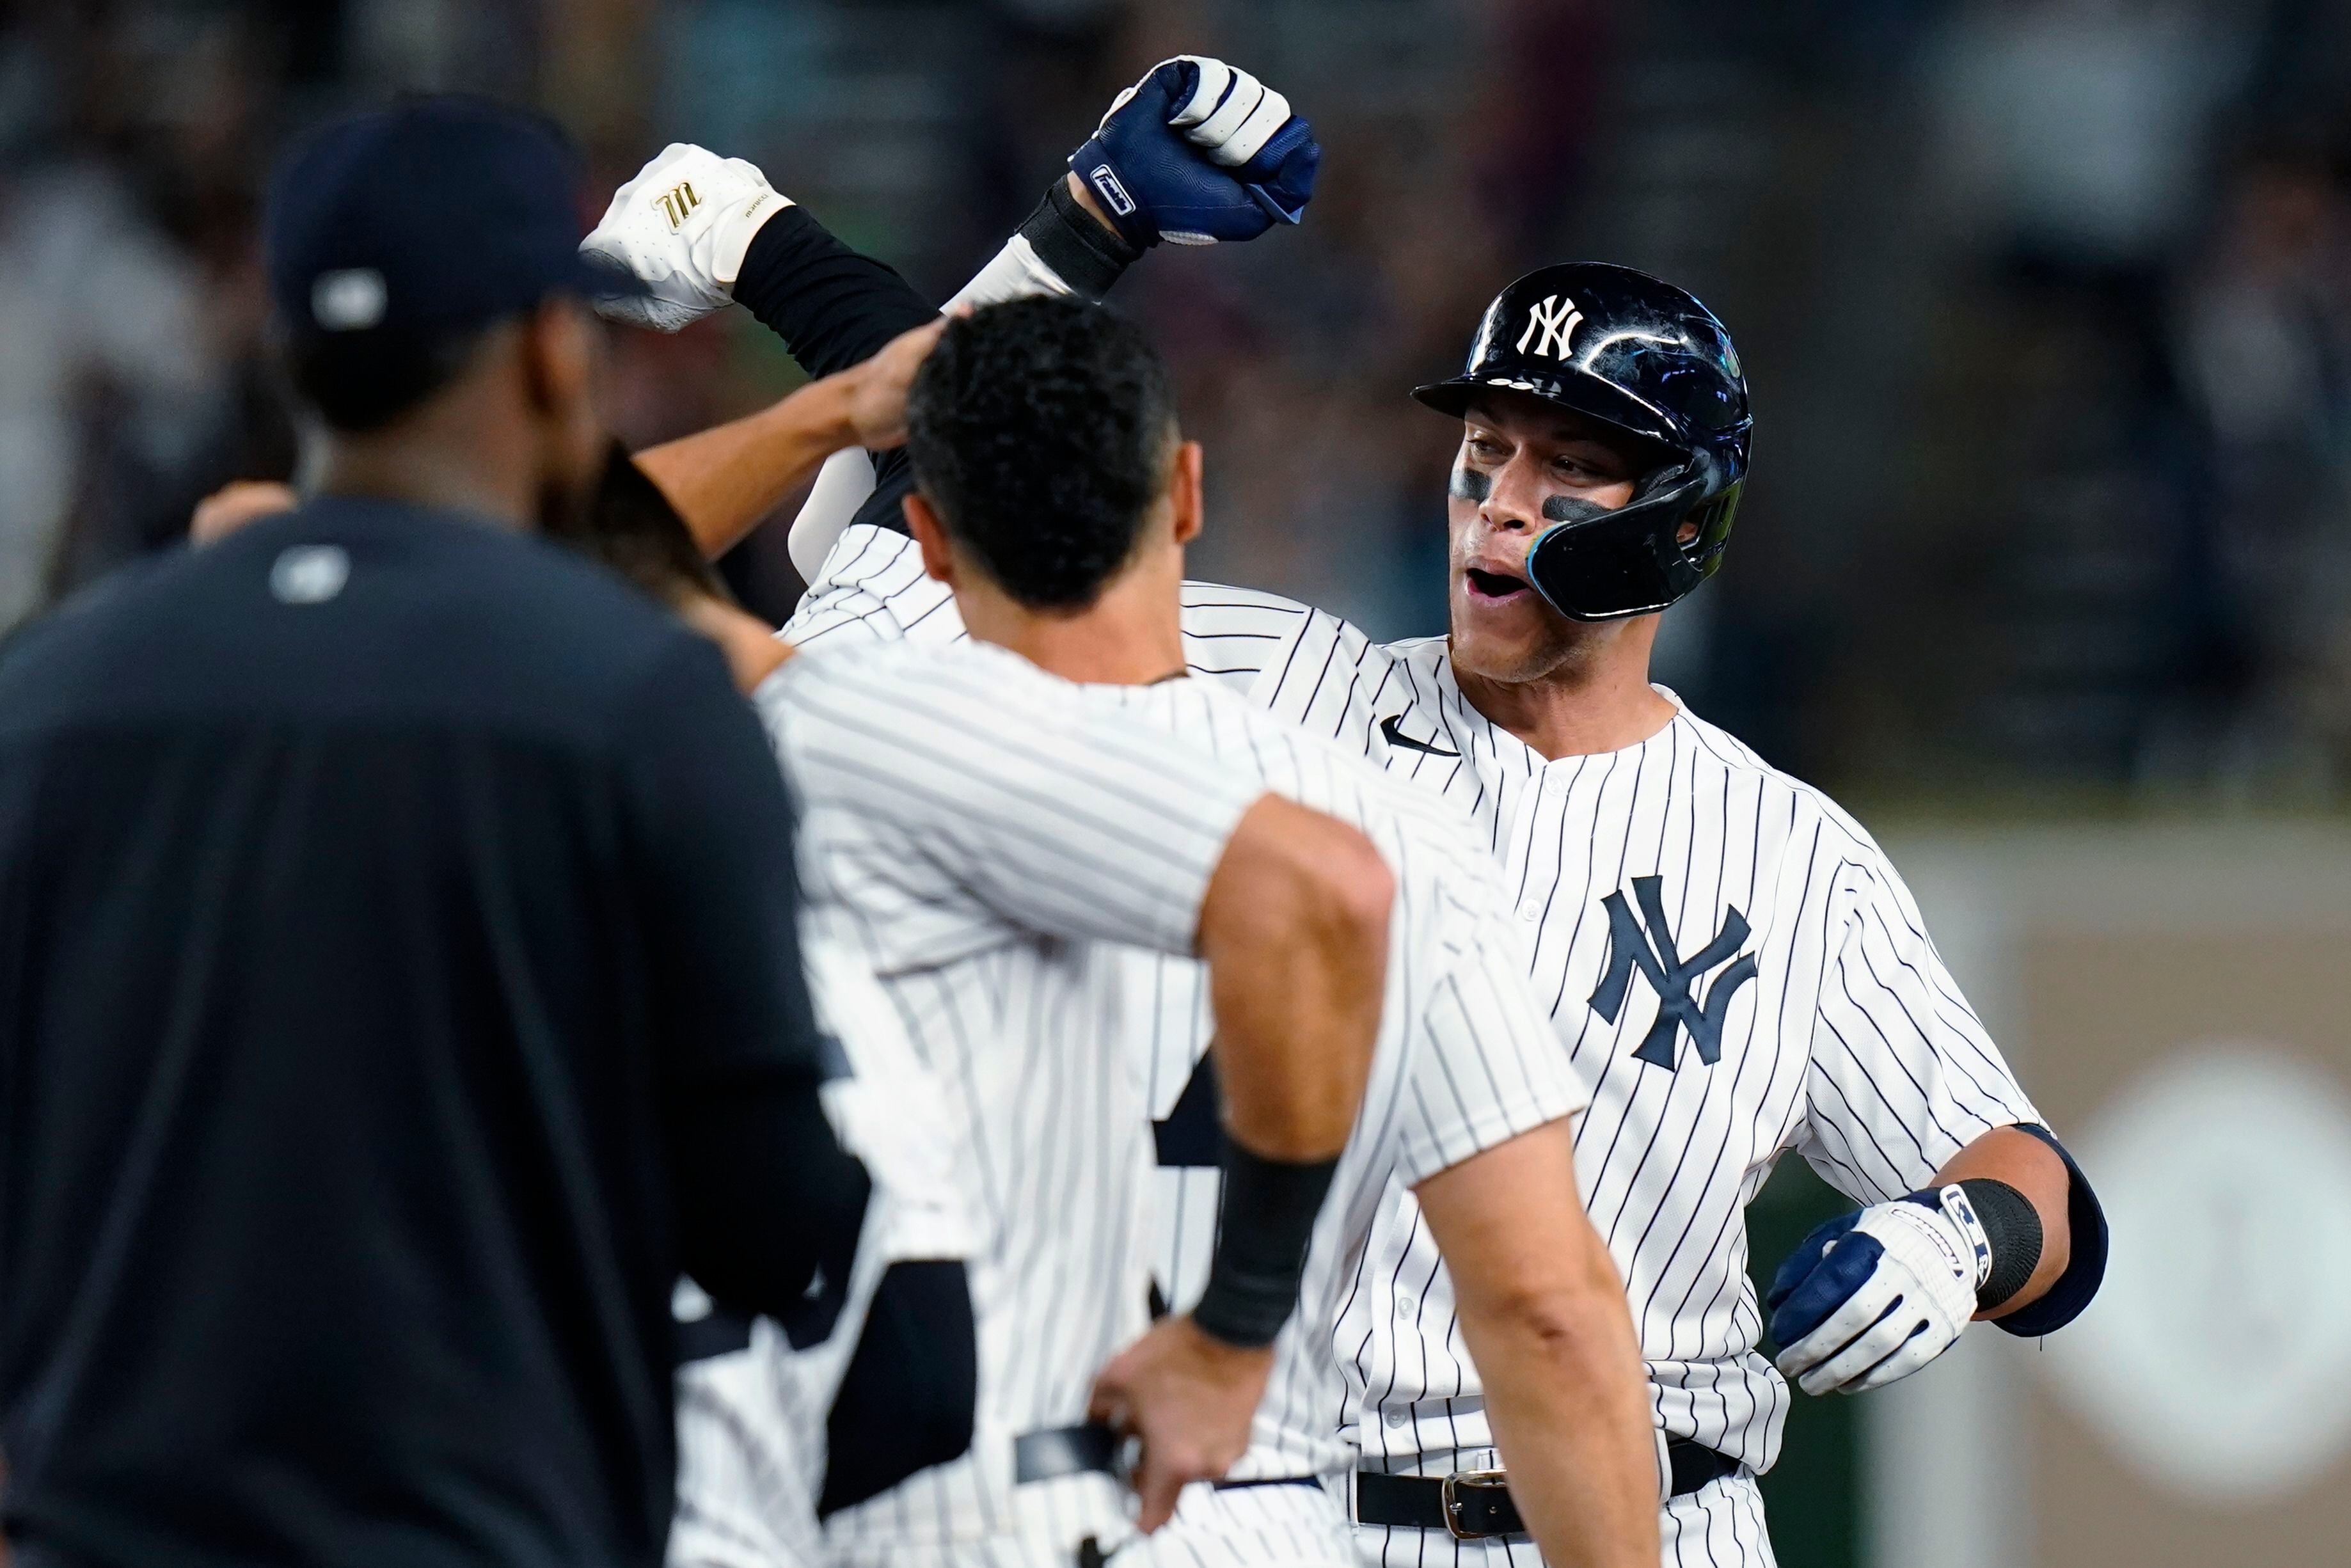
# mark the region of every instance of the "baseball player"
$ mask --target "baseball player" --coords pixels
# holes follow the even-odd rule
[[[1326,1333],[1391,1176],[1430,1191],[1434,1224],[1449,1236],[1473,1290],[1465,1332],[1527,1370],[1503,1418],[1520,1423],[1509,1442],[1530,1458],[1522,1486],[1547,1511],[1546,1536],[1578,1562],[1642,1563],[1654,1560],[1658,1467],[1620,1291],[1574,1199],[1565,1114],[1580,1094],[1521,975],[1497,878],[1458,817],[1204,682],[1158,682],[1181,657],[1176,598],[1182,543],[1197,525],[1196,450],[1177,445],[1163,368],[1137,332],[1095,342],[1092,323],[1067,302],[1038,300],[961,324],[924,371],[930,473],[956,468],[962,527],[1037,512],[1036,406],[1061,408],[1078,422],[1061,432],[1071,502],[1050,542],[1017,531],[993,534],[1024,549],[998,580],[971,553],[958,584],[976,623],[1065,674],[1114,681],[1087,694],[1165,728],[1199,751],[1250,768],[1274,791],[1328,809],[1372,831],[1398,876],[1397,929],[1371,1085],[1308,1260],[1304,1308],[1282,1327],[1271,1396],[1258,1415],[1257,1442],[1224,1489],[1195,1489],[1167,1529],[1119,1552],[1119,1562],[1345,1564],[1353,1559],[1344,1516],[1321,1479],[1343,1477],[1351,1454],[1336,1435],[1345,1393]],[[1179,1052],[1187,1072],[1207,1051],[1203,976],[1189,961],[1153,959],[1103,977],[1137,1032]],[[1120,1357],[1102,1381],[1113,1403],[1144,1348]],[[1565,1364],[1544,1349],[1544,1324],[1581,1350]],[[831,650],[898,630],[869,617],[862,638],[829,638]],[[822,625],[820,605],[800,625]]]
[[[864,1344],[843,1374],[839,1326],[820,1351],[787,1354],[772,1324],[687,1370],[677,1562],[788,1564],[810,1558],[810,1499],[820,1475],[835,1562],[1063,1564],[1128,1535],[1111,1429],[1084,1424],[1095,1372],[1142,1328],[1146,1289],[1136,1212],[1147,1164],[1140,1100],[1117,1052],[1120,994],[1098,982],[1105,940],[1204,956],[1233,1093],[1224,1164],[1252,1201],[1226,1224],[1209,1288],[1190,1314],[1125,1356],[1114,1416],[1140,1438],[1144,1495],[1222,1471],[1245,1446],[1278,1327],[1296,1297],[1305,1245],[1364,1082],[1384,973],[1390,874],[1364,838],[1116,715],[1073,709],[1057,683],[922,657],[906,671],[799,660],[729,604],[657,492],[623,462],[575,538],[716,636],[766,716],[801,802],[810,952],[854,958],[841,975],[812,967],[836,1019],[854,1068],[843,1136],[862,1154],[940,1155],[912,1181],[876,1163],[883,1189],[921,1194],[958,1172],[976,1188],[982,1238],[970,1260],[970,1308],[978,1323],[978,1407],[966,1454],[889,1489],[842,1486],[841,1430],[860,1424],[857,1386],[887,1385],[891,1369]],[[869,1235],[848,1298],[890,1257],[934,1258],[956,1237],[942,1202],[891,1247]],[[942,1131],[909,1126],[926,1078],[946,1101]],[[880,976],[886,1010],[844,988],[866,971]],[[907,367],[935,323],[876,359]],[[901,1029],[925,1072],[902,1071]],[[914,1332],[899,1335],[916,1357],[932,1349]]]
[[[1449,636],[1381,646],[1322,612],[1245,590],[1186,585],[1186,658],[1259,703],[1462,805],[1501,864],[1532,946],[1530,972],[1595,1101],[1578,1130],[1578,1173],[1635,1306],[1658,1425],[1673,1440],[1667,1561],[1771,1562],[1754,1478],[1775,1458],[1792,1375],[1808,1394],[1874,1388],[1926,1364],[1979,1315],[2022,1334],[2050,1333],[2085,1307],[2104,1270],[2104,1224],[2088,1182],[2045,1128],[1934,952],[1906,887],[1865,831],[1817,791],[1781,773],[1646,679],[1656,616],[1719,568],[1745,476],[1750,422],[1742,371],[1722,325],[1685,292],[1626,268],[1582,265],[1541,269],[1502,291],[1481,319],[1464,374],[1421,393],[1462,433],[1450,492]],[[1504,1560],[1528,1551],[1494,1468],[1481,1381],[1454,1333],[1452,1288],[1414,1206],[1398,1198],[1342,1326],[1364,1469],[1353,1501],[1370,1562]],[[953,637],[959,624],[881,492],[846,528],[838,488],[799,525],[831,544],[812,591],[845,616],[885,613],[917,636]],[[1768,1301],[1779,1366],[1757,1353],[1765,1320],[1745,1281],[1744,1206],[1792,1148],[1860,1205],[1806,1240],[1782,1268]],[[1031,224],[982,277],[1050,270]],[[1121,220],[1089,190],[1077,203],[1117,230]],[[1469,1529],[1446,1502],[1479,1500]]]

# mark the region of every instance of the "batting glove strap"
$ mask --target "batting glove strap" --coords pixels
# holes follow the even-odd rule
[[[1080,204],[1064,180],[1056,179],[1037,208],[1017,232],[1028,241],[1035,256],[1077,294],[1096,302],[1104,298],[1128,267],[1142,256],[1143,251],[1118,233],[1107,229]]]
[[[694,144],[672,143],[616,192],[601,220],[581,244],[582,254],[635,276],[649,290],[644,297],[598,302],[598,309],[612,319],[672,332],[726,306],[753,237],[767,219],[793,204],[772,188],[760,170],[743,159],[725,158]]]
[[[1277,223],[1297,223],[1311,195],[1322,152],[1308,122],[1291,113],[1287,99],[1249,75],[1212,57],[1183,56],[1161,63],[1115,99],[1094,136],[1070,157],[1070,167],[1089,185],[1123,239],[1139,249],[1158,243],[1201,244],[1253,239]]]
[[[1956,1341],[1975,1312],[1980,1260],[1971,1239],[1947,1210],[1903,1200],[1867,1207],[1815,1230],[1782,1267],[1768,1297],[1773,1336],[1784,1346],[1774,1364],[1808,1394],[1859,1393],[1894,1382],[1927,1364]]]
[[[1939,1210],[1957,1224],[1979,1256],[1978,1311],[1995,1309],[2014,1296],[2030,1279],[2038,1265],[2044,1243],[2040,1217],[2029,1199],[2011,1185],[1991,1178],[1973,1178],[1943,1188],[1909,1195],[1906,1201]]]

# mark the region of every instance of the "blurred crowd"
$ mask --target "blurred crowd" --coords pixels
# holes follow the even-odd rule
[[[1208,444],[1211,515],[1196,570],[1311,597],[1387,637],[1441,631],[1444,426],[1402,395],[1449,369],[1494,289],[1536,263],[1583,256],[1646,266],[1694,288],[1739,335],[1759,410],[1755,477],[1725,574],[1668,620],[1667,678],[1775,759],[1859,792],[2335,806],[2351,783],[2351,0],[16,0],[0,40],[0,624],[179,534],[193,499],[229,476],[289,473],[294,445],[267,377],[253,218],[274,148],[322,111],[409,86],[472,88],[542,104],[590,151],[585,212],[669,139],[748,155],[834,227],[944,298],[1022,216],[1118,88],[1164,55],[1198,48],[1248,63],[1313,117],[1328,152],[1321,192],[1302,229],[1247,248],[1156,253],[1120,290],[1177,361],[1187,425]],[[679,434],[781,394],[795,372],[755,326],[729,321],[618,344],[617,423],[639,442]],[[728,571],[753,605],[780,617],[799,590],[777,538],[747,546]]]

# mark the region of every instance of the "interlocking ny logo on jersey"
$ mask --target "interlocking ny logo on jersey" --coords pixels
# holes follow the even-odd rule
[[[701,204],[702,200],[689,182],[682,182],[658,197],[657,203],[674,231],[680,228],[686,216]]]
[[[1571,333],[1583,319],[1572,300],[1553,294],[1530,308],[1528,322],[1516,344],[1517,351],[1527,352],[1531,341],[1534,354],[1548,354],[1563,360],[1569,357]]]
[[[1676,1064],[1677,1030],[1687,1027],[1703,1063],[1711,1066],[1719,1061],[1723,1025],[1732,997],[1759,972],[1752,955],[1742,955],[1710,984],[1702,1008],[1695,994],[1698,981],[1739,950],[1750,932],[1741,912],[1728,906],[1723,927],[1701,950],[1686,958],[1681,956],[1662,904],[1661,876],[1635,877],[1632,886],[1642,914],[1636,918],[1621,891],[1609,894],[1603,901],[1610,920],[1610,956],[1607,969],[1588,1003],[1605,1021],[1615,1023],[1625,1005],[1636,966],[1661,1000],[1656,1019],[1635,1057],[1671,1071]]]

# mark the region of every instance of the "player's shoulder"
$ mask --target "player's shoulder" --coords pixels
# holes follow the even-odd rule
[[[1674,692],[1658,688],[1679,710],[1678,720],[1690,737],[1692,767],[1702,774],[1712,773],[1753,791],[1760,813],[1782,818],[1818,840],[1823,851],[1872,868],[1885,862],[1884,852],[1869,831],[1824,789],[1767,760],[1733,733],[1694,714]]]
[[[811,647],[826,643],[867,643],[904,639],[935,642],[956,642],[967,636],[950,590],[928,577],[913,539],[902,534],[870,524],[852,526],[842,533],[784,629],[784,635],[798,646]]]
[[[1465,809],[1443,796],[1395,775],[1338,739],[1308,731],[1226,688],[1197,682],[1196,700],[1212,708],[1254,758],[1278,757],[1286,760],[1285,779],[1272,781],[1304,804],[1370,830],[1388,830],[1447,859],[1482,867],[1488,861]]]
[[[660,605],[578,551],[469,517],[387,502],[318,499],[202,549],[173,549],[104,579],[12,637],[0,654],[0,709],[15,726],[194,713],[452,725],[539,737],[590,748],[611,743],[650,678],[689,679],[695,653],[709,648]]]

